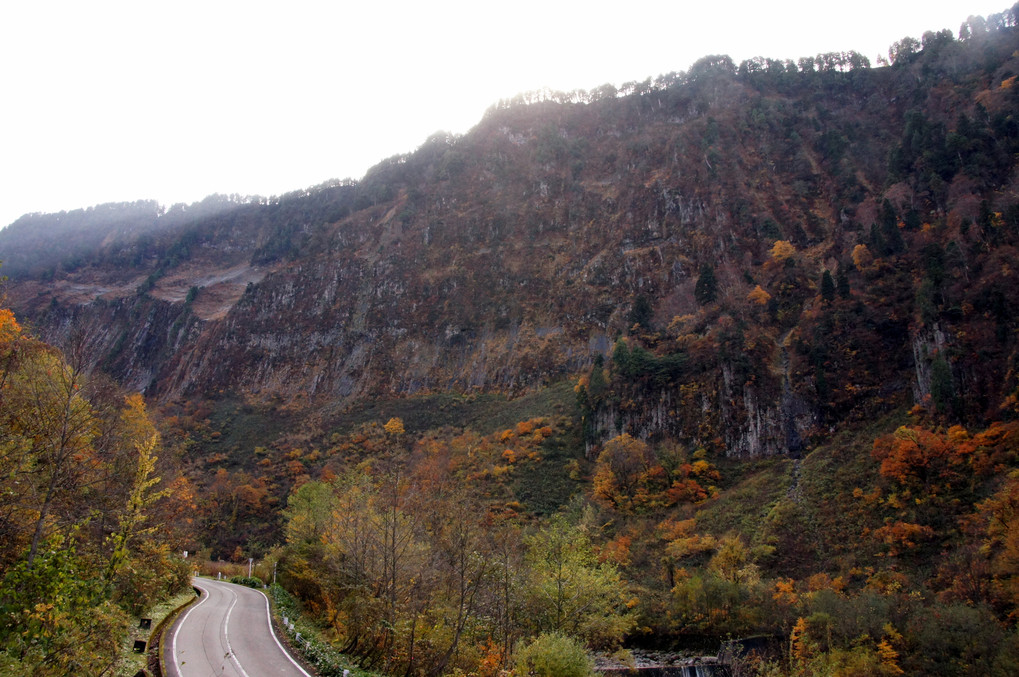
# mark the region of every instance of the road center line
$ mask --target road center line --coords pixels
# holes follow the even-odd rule
[[[225,616],[223,629],[227,648],[231,659],[244,677],[250,677],[241,665],[230,643],[228,627],[231,613],[238,600],[238,595],[233,591],[228,589],[233,598]]]

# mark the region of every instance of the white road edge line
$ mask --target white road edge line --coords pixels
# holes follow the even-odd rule
[[[177,637],[180,629],[184,624],[190,613],[207,600],[211,596],[208,591],[198,588],[201,592],[200,597],[200,601],[189,609],[179,621],[171,639],[171,658],[175,670],[180,677],[183,677],[182,669],[177,664],[176,650],[177,644]]]
[[[231,613],[238,599],[238,595],[232,590],[227,589],[233,597],[232,601],[225,616],[223,629],[228,651],[231,659],[244,677],[250,677],[241,665],[230,643],[228,627]]]
[[[262,591],[258,591],[264,596],[266,606],[267,620],[271,635],[279,648],[282,652],[299,671],[306,677],[312,677],[289,653],[283,646],[278,639],[274,631],[272,622],[268,595]]]

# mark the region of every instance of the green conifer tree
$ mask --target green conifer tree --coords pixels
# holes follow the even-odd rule
[[[829,270],[825,270],[822,274],[820,288],[822,299],[827,303],[831,303],[835,298],[836,290],[835,283]]]
[[[836,288],[838,295],[842,298],[849,298],[851,294],[851,289],[849,279],[844,266],[840,264],[836,277]]]
[[[703,263],[700,270],[700,275],[695,286],[694,294],[697,301],[700,305],[706,305],[715,301],[717,293],[717,282],[713,267],[708,263]]]

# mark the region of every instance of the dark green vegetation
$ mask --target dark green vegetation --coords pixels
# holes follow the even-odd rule
[[[0,234],[0,256],[12,262],[9,304],[51,342],[82,347],[74,355],[147,394],[159,410],[163,437],[181,459],[197,505],[187,545],[226,560],[269,555],[283,584],[321,625],[320,635],[364,666],[395,673],[495,675],[505,667],[555,665],[582,675],[589,667],[574,650],[644,645],[717,648],[724,638],[764,634],[779,649],[742,667],[759,674],[1015,674],[1019,610],[1019,293],[1019,178],[1019,31],[1010,12],[892,46],[890,66],[874,69],[858,54],[827,54],[793,63],[706,57],[686,72],[592,92],[555,93],[499,103],[463,138],[436,134],[413,153],[385,160],[358,182],[334,183],[271,200],[218,200],[161,214],[142,204],[27,218]],[[61,225],[52,247],[33,225]]]

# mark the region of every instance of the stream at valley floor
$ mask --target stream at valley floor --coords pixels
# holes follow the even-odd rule
[[[640,649],[631,649],[625,658],[619,655],[597,656],[595,662],[595,671],[607,677],[622,677],[629,675],[644,677],[726,677],[729,673],[728,664],[717,656],[707,655],[693,655],[686,653]]]

